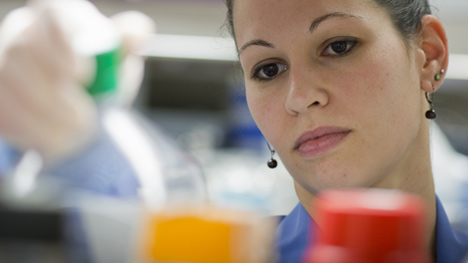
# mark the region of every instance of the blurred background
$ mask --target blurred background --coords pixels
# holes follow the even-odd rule
[[[140,93],[135,104],[136,109],[142,113],[178,142],[198,160],[204,169],[212,196],[218,195],[217,188],[233,194],[222,198],[243,198],[260,202],[268,202],[272,204],[268,212],[272,214],[287,214],[297,202],[294,192],[292,181],[282,165],[272,171],[265,165],[270,155],[264,139],[250,117],[245,101],[242,83],[242,73],[236,60],[235,47],[224,25],[226,9],[222,0],[92,0],[105,15],[110,15],[126,10],[139,10],[156,20],[158,33],[141,53],[147,58],[145,79]],[[445,23],[449,39],[451,58],[448,74],[443,87],[435,96],[435,106],[439,115],[436,121],[447,138],[449,144],[456,152],[458,168],[450,171],[449,175],[436,175],[439,194],[447,203],[458,198],[452,188],[468,178],[467,160],[468,150],[468,49],[466,45],[468,41],[468,0],[432,0],[436,15]],[[25,4],[25,0],[0,0],[0,19],[9,11]],[[437,161],[451,167],[451,162],[444,162],[445,156],[436,155]],[[255,196],[248,195],[255,191]],[[457,216],[452,212],[452,219]],[[447,208],[451,212],[450,203]]]

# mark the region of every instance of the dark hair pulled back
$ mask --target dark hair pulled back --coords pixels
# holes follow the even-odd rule
[[[423,15],[431,14],[431,9],[428,0],[372,0],[378,5],[386,10],[392,21],[394,26],[407,44],[411,40],[416,39],[419,35],[421,27],[421,23]],[[235,38],[234,22],[233,17],[233,12],[234,0],[225,0],[227,8],[227,25],[231,36]]]

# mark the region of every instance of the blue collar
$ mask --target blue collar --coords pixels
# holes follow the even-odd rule
[[[290,263],[303,262],[302,257],[307,248],[313,241],[310,237],[312,232],[318,228],[306,211],[303,206],[299,203],[288,216],[284,217],[278,227],[276,235],[277,236],[276,247],[279,254],[279,262],[284,263]],[[436,196],[437,212],[436,233],[437,241],[437,263],[460,263],[468,254],[468,234],[453,230],[440,200]]]

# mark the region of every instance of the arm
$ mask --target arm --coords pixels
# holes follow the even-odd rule
[[[62,181],[67,188],[83,190],[106,195],[122,197],[135,197],[139,186],[134,170],[115,144],[98,124],[99,118],[93,100],[85,91],[81,83],[85,72],[82,67],[85,60],[74,53],[67,39],[64,29],[54,15],[53,8],[34,18],[28,17],[32,13],[27,7],[9,13],[0,28],[0,111],[0,135],[5,142],[0,142],[0,173],[5,173],[13,169],[22,152],[32,149],[40,153],[45,161],[44,173]],[[132,32],[133,39],[139,36],[140,40],[129,40],[124,38],[124,45],[127,55],[140,44],[141,35],[152,31],[152,25],[147,18],[135,19],[136,14],[132,12],[133,20],[149,24],[138,27],[148,32]],[[27,21],[20,27],[16,26],[19,21]],[[122,16],[117,20],[122,22]]]

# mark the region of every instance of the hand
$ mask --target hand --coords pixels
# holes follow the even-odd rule
[[[144,59],[136,53],[147,44],[151,37],[156,31],[156,27],[152,19],[142,13],[135,11],[127,11],[116,14],[110,18],[114,24],[122,34],[125,57],[121,64],[117,102],[121,105],[126,106],[130,106],[137,94],[143,79],[144,69]]]
[[[9,13],[0,27],[0,136],[4,137],[9,143],[22,150],[34,149],[40,153],[46,161],[50,162],[67,156],[79,150],[91,141],[96,130],[97,111],[92,99],[86,92],[81,84],[89,74],[86,69],[90,68],[87,60],[75,53],[67,36],[66,30],[57,18],[56,9],[52,8],[44,8],[41,13],[36,14],[30,5]],[[126,74],[134,77],[126,77],[125,83],[133,82],[134,86],[139,87],[143,71],[142,60],[130,54],[123,62],[123,68],[129,68],[129,61],[140,66],[130,74]],[[143,32],[130,34],[122,29],[125,50],[129,54],[141,44],[142,36],[147,35],[152,32]],[[135,19],[140,16],[140,22],[146,23],[142,28],[147,31],[154,31],[154,26],[149,18],[137,13],[126,13],[115,17],[116,25],[131,16]],[[86,1],[80,1],[84,4],[91,5]]]

